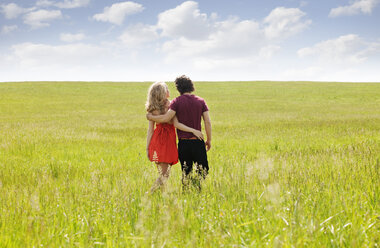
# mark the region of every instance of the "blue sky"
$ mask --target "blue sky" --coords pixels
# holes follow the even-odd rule
[[[318,1],[296,0],[266,1],[244,0],[165,1],[151,0],[122,1],[76,0],[39,0],[33,1],[17,0],[0,0],[0,81],[37,81],[42,80],[67,81],[173,81],[177,75],[185,74],[195,80],[285,80],[334,81],[380,81],[380,0],[322,0]]]

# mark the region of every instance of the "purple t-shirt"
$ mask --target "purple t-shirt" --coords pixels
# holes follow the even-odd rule
[[[176,112],[177,117],[179,122],[187,126],[201,131],[201,119],[203,112],[208,111],[207,103],[200,97],[190,94],[184,94],[172,100],[169,108]],[[179,139],[184,138],[189,138],[196,137],[191,133],[182,131],[177,128],[177,134]]]

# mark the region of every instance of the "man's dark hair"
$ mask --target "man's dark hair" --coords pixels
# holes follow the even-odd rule
[[[190,78],[184,75],[181,76],[176,78],[175,83],[177,89],[181,95],[185,93],[190,93],[194,91],[194,87],[193,83]]]

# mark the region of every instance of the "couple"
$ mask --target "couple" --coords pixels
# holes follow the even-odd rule
[[[163,82],[157,82],[151,85],[148,92],[146,107],[149,124],[147,135],[147,155],[150,161],[155,162],[159,172],[159,176],[152,187],[151,192],[163,186],[169,177],[171,165],[176,164],[180,160],[182,172],[182,183],[184,191],[189,187],[191,181],[198,190],[201,190],[200,180],[205,178],[209,171],[206,149],[208,151],[211,147],[211,122],[207,105],[205,101],[201,98],[192,94],[194,90],[194,86],[191,80],[184,75],[175,79],[175,84],[180,96],[171,101],[168,100],[169,92],[167,85]],[[204,142],[201,130],[201,118],[203,118],[208,141]],[[175,128],[177,128],[178,140],[178,149],[177,151]],[[195,170],[195,179],[193,174],[192,176],[193,165]],[[155,130],[154,127],[155,123],[157,123]]]

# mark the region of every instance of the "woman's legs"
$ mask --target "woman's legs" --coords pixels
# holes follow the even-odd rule
[[[163,188],[165,184],[169,177],[170,173],[170,165],[166,163],[157,163],[157,167],[159,175],[159,176],[156,180],[151,189],[151,192],[153,192],[159,188],[161,187]]]

